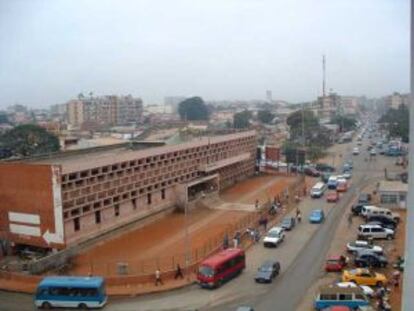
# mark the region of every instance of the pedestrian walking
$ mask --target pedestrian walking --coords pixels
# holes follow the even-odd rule
[[[255,210],[257,211],[259,208],[259,201],[260,200],[256,199],[255,204]]]
[[[299,224],[301,221],[302,215],[301,217],[301,212],[299,208],[297,208],[296,211],[296,219]]]
[[[158,267],[155,272],[155,286],[158,286],[158,284],[163,285],[163,282],[161,278],[161,273]]]
[[[175,279],[179,278],[183,279],[183,275],[182,270],[179,264],[177,264],[176,271],[174,278]]]

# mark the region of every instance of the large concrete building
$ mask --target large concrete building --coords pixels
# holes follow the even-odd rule
[[[71,126],[78,127],[87,122],[94,123],[98,125],[111,125],[109,126],[122,125],[135,124],[141,121],[143,110],[142,100],[139,98],[135,98],[130,95],[126,96],[119,96],[112,95],[107,96],[84,98],[76,100],[72,100],[67,103],[67,114],[68,122]]]
[[[62,153],[50,156],[11,162],[0,163],[0,234],[0,239],[5,239],[15,243],[50,248],[65,248],[131,222],[178,205],[183,206],[198,194],[218,190],[255,173],[256,134],[254,130],[226,135],[200,138],[186,143],[171,146],[145,147],[141,144],[123,144]]]

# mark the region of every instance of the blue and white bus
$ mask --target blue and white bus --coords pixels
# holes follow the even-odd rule
[[[82,309],[95,308],[101,308],[106,304],[107,300],[105,289],[105,283],[103,277],[57,277],[45,277],[38,285],[35,298],[35,305],[39,308],[49,309],[53,307],[78,308]]]

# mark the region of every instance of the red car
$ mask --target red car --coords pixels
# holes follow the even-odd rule
[[[340,272],[347,266],[348,258],[342,255],[338,255],[340,256],[331,256],[326,260],[325,267],[325,271],[328,272]]]
[[[346,182],[341,182],[337,184],[337,186],[336,191],[339,192],[346,192],[348,188],[348,186]]]
[[[326,197],[327,202],[334,203],[338,202],[339,198],[339,196],[337,192],[336,191],[334,192],[329,192]]]

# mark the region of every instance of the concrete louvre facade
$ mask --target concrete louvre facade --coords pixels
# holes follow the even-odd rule
[[[95,148],[94,150],[65,153],[50,158],[27,160],[23,162],[3,163],[0,167],[0,225],[7,229],[0,236],[16,243],[61,248],[80,242],[127,223],[186,202],[197,192],[208,191],[216,191],[254,174],[255,167],[256,135],[254,131],[197,139],[185,144],[149,148],[141,150],[133,150],[124,144],[107,148]],[[31,174],[25,172],[27,168],[41,176],[44,182],[41,187],[30,188]],[[11,226],[13,221],[22,226],[22,219],[24,228]],[[27,189],[20,189],[19,184],[24,186],[28,183]],[[12,182],[7,174],[14,175]],[[29,223],[35,218],[35,223]],[[20,214],[17,218],[14,213]],[[34,230],[33,226],[40,227]]]

